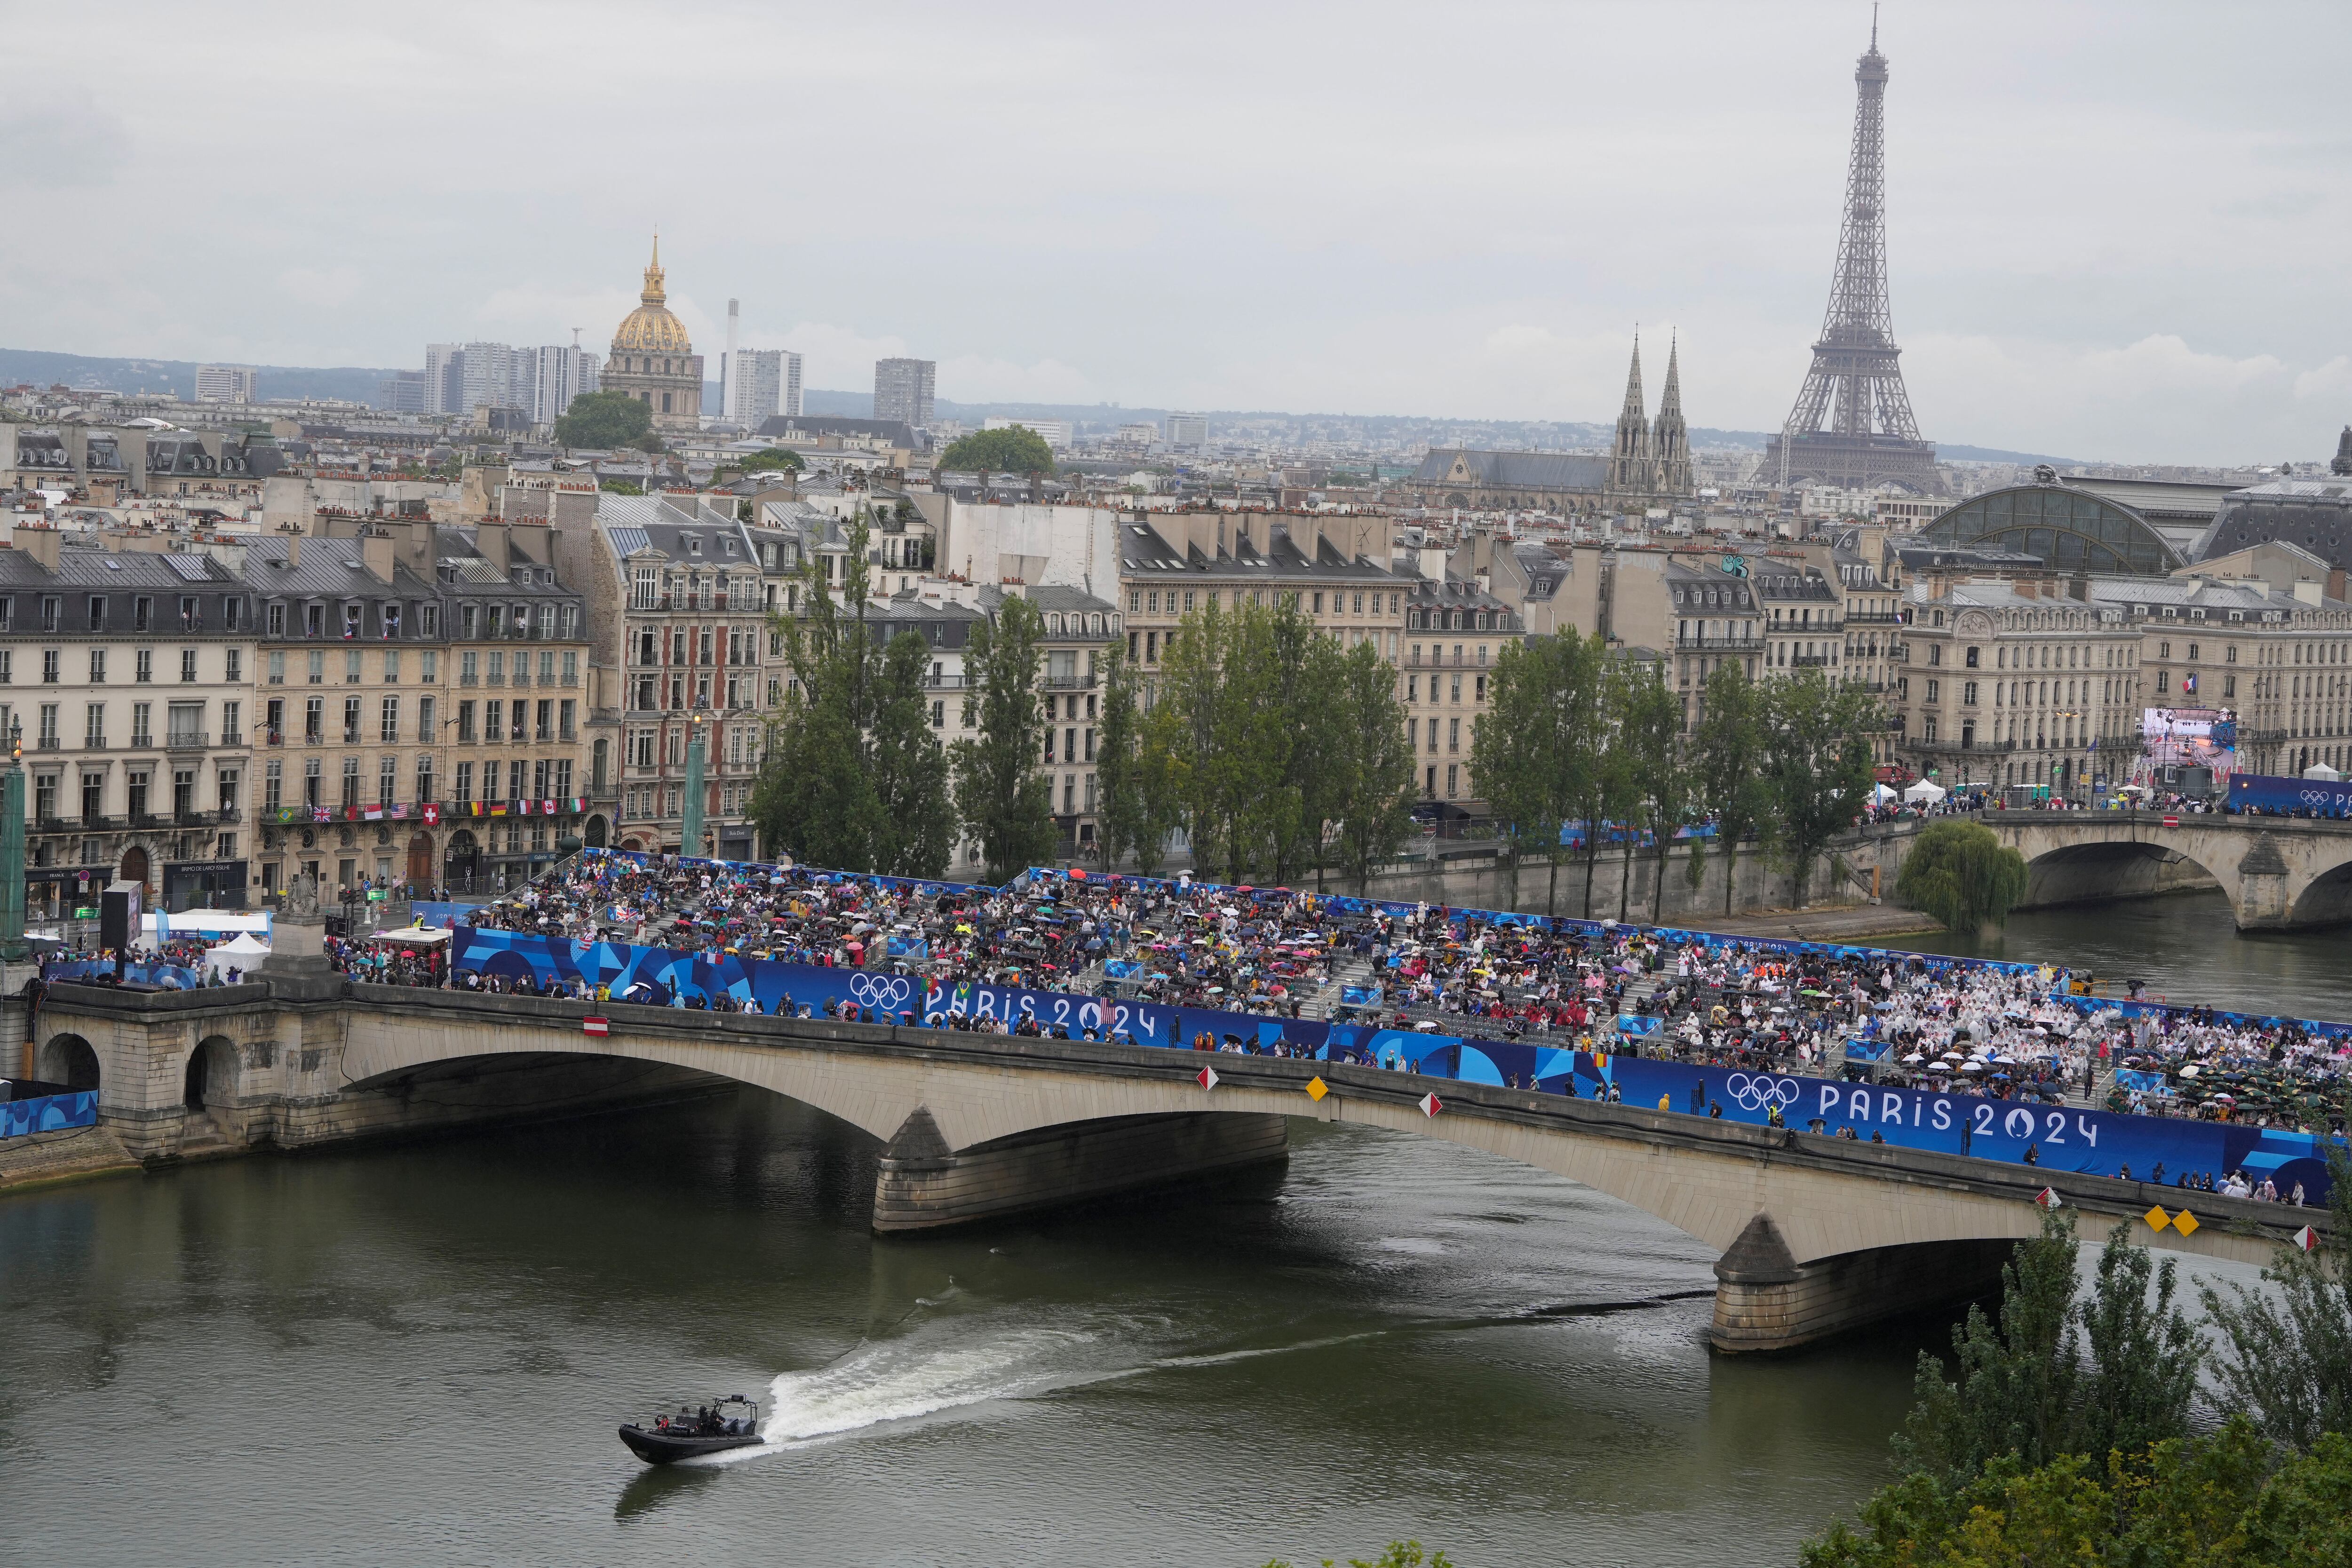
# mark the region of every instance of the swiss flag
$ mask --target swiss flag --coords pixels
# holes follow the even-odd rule
[[[1443,1103],[1435,1093],[1432,1092],[1424,1095],[1418,1103],[1426,1117],[1433,1117],[1443,1109]]]
[[[437,804],[426,803],[422,806],[423,819],[427,825],[437,825],[440,819],[440,809]]]
[[[1213,1089],[1220,1080],[1219,1076],[1215,1073],[1213,1066],[1204,1065],[1199,1073],[1195,1075],[1197,1080],[1204,1090]]]

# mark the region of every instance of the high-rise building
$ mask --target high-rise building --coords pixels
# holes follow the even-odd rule
[[[534,351],[529,410],[534,425],[549,426],[568,411],[574,398],[599,391],[600,359],[598,355],[572,345],[548,345]]]
[[[1874,21],[1869,48],[1856,62],[1857,100],[1843,216],[1830,301],[1807,378],[1780,433],[1769,440],[1762,472],[1769,481],[1785,488],[1814,481],[1866,490],[1889,480],[1921,493],[1938,487],[1934,446],[1919,437],[1892,336],[1885,231],[1884,101],[1888,63],[1877,49]]]
[[[425,389],[425,412],[442,414],[457,412],[462,395],[462,349],[460,344],[444,342],[426,344],[424,379]]]
[[[195,401],[202,402],[238,403],[248,404],[255,400],[256,371],[250,367],[214,365],[202,365],[197,369],[195,380]]]
[[[528,411],[535,407],[538,354],[533,350],[518,350],[502,343],[478,342],[462,345],[457,379],[460,401],[448,412],[469,416],[477,407]]]
[[[1171,450],[1197,452],[1205,447],[1208,440],[1208,421],[1203,414],[1170,413],[1165,419],[1165,439]]]
[[[984,419],[983,430],[1022,428],[1030,430],[1045,441],[1050,449],[1066,450],[1071,443],[1073,428],[1070,421],[1003,416],[989,416]]]
[[[897,420],[913,426],[928,426],[933,419],[936,362],[902,358],[887,358],[876,362],[873,418],[879,420]]]
[[[404,370],[396,372],[380,384],[377,405],[382,410],[393,413],[419,414],[430,411],[430,393],[425,372]]]
[[[801,411],[801,356],[786,350],[738,350],[732,355],[726,383],[729,420],[754,431],[766,420],[778,416],[798,416]]]

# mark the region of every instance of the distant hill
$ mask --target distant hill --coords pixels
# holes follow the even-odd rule
[[[169,392],[184,399],[193,399],[198,362],[93,357],[28,350],[0,349],[0,385],[25,383],[46,386],[56,384],[128,394]],[[257,395],[264,398],[333,398],[373,403],[393,371],[380,368],[256,366]]]

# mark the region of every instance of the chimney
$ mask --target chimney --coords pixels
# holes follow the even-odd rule
[[[361,561],[370,574],[381,582],[390,584],[394,577],[395,543],[388,529],[381,525],[365,528],[361,536]]]
[[[2301,578],[2292,585],[2293,595],[2296,601],[2304,605],[2316,607],[2321,603],[2323,585],[2317,581]]]
[[[2347,597],[2347,572],[2342,568],[2331,568],[2326,580],[2326,597],[2342,603]]]
[[[2069,579],[2067,585],[2067,595],[2075,601],[2087,603],[2089,595],[2088,591],[2089,586],[2087,574],[2079,574]]]
[[[56,528],[22,523],[14,531],[14,545],[32,556],[48,572],[58,571],[62,537]]]
[[[508,573],[510,563],[509,524],[502,519],[483,518],[477,525],[477,547],[482,556],[497,568],[502,576]]]

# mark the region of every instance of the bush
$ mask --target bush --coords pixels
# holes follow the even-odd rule
[[[1934,822],[1921,835],[1902,865],[1896,882],[1896,894],[1910,906],[1928,913],[1955,932],[1971,932],[1986,925],[2001,925],[2025,890],[2028,879],[2025,865],[2018,852],[2001,845],[1996,834],[1980,824],[1957,818]]]

